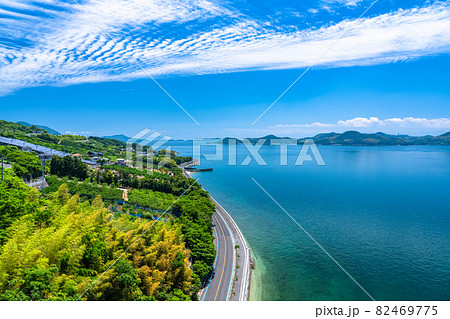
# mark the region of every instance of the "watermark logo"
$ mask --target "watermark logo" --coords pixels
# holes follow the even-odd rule
[[[288,166],[288,146],[301,146],[299,153],[294,164],[296,166],[301,166],[307,161],[315,161],[317,165],[322,166],[326,165],[316,145],[312,139],[299,140],[288,138],[279,138],[275,139],[258,139],[251,141],[248,139],[239,140],[235,139],[223,139],[212,141],[209,139],[193,139],[193,155],[200,165],[202,156],[209,161],[220,161],[224,160],[224,147],[228,147],[228,165],[233,166],[238,165],[247,166],[254,160],[259,166],[266,166],[267,164],[260,152],[263,145],[269,145],[274,147],[278,146],[279,154],[279,164],[282,166]],[[243,144],[248,155],[238,164],[237,161],[237,144]],[[202,146],[211,146],[212,144],[215,148],[215,153],[206,154],[201,152]],[[298,147],[294,149],[298,150]]]
[[[320,166],[326,165],[321,155],[319,150],[312,139],[299,140],[288,138],[258,139],[246,139],[240,140],[232,138],[225,139],[192,139],[192,156],[198,165],[202,164],[200,159],[204,158],[208,161],[224,161],[226,155],[229,166],[246,166],[253,162],[260,166],[264,166],[268,165],[263,155],[268,151],[262,152],[263,146],[268,146],[278,154],[280,167],[290,165],[300,166],[307,162],[314,162]],[[126,142],[126,160],[123,161],[123,165],[130,165],[138,169],[142,170],[146,169],[148,174],[152,174],[155,169],[159,169],[168,164],[175,153],[167,143],[173,139],[170,136],[164,135],[159,132],[146,128],[137,133]],[[208,152],[203,152],[202,148],[208,148]],[[273,158],[274,153],[272,150],[269,155]],[[292,155],[295,151],[295,163]],[[190,146],[190,142],[183,147]]]
[[[159,169],[166,165],[171,159],[171,146],[164,147],[167,152],[157,152],[158,149],[162,148],[166,143],[172,139],[171,136],[163,135],[159,132],[145,128],[126,141],[126,161],[123,162],[124,165],[130,165],[140,170],[144,170],[144,165],[148,174],[152,175],[154,170],[155,169]]]

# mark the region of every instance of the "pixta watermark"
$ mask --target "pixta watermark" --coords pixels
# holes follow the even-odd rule
[[[155,169],[159,169],[166,165],[171,159],[171,154],[172,154],[170,145],[163,146],[169,141],[173,139],[169,136],[163,135],[159,132],[145,128],[126,141],[126,159],[122,164],[126,166],[130,165],[140,170],[144,170],[144,164],[148,174],[152,175]],[[164,152],[158,151],[163,149],[165,150]]]
[[[193,158],[198,159],[198,164],[201,164],[202,154],[207,161],[223,161],[225,153],[228,157],[228,164],[231,166],[239,165],[244,166],[249,165],[253,159],[259,165],[263,166],[268,165],[263,156],[260,152],[263,145],[269,145],[273,147],[277,147],[279,155],[279,164],[282,166],[288,166],[288,147],[301,145],[297,156],[294,165],[299,166],[303,165],[307,161],[315,161],[317,165],[322,166],[326,165],[317,147],[312,139],[299,140],[288,138],[262,139],[252,139],[252,142],[248,139],[239,140],[235,139],[222,139],[214,141],[210,139],[193,139]],[[237,150],[241,143],[248,154],[242,161],[238,161]],[[215,153],[206,154],[201,152],[202,146],[211,146],[212,144],[215,148]],[[224,151],[227,147],[227,152]]]
[[[263,146],[269,145],[277,150],[279,161],[279,165],[286,166],[290,164],[289,159],[293,161],[292,156],[288,156],[289,150],[296,152],[294,166],[300,166],[307,162],[314,162],[320,166],[326,165],[321,155],[319,150],[312,139],[299,140],[290,138],[256,139],[246,139],[240,140],[231,138],[223,139],[194,139],[186,142],[183,146],[188,148],[187,152],[196,160],[196,164],[200,165],[202,157],[209,161],[222,161],[227,160],[229,166],[237,166],[235,165],[247,166],[253,161],[258,165],[265,166],[267,163],[261,151]],[[168,163],[175,154],[170,145],[171,137],[146,128],[129,139],[126,144],[126,158],[125,165],[129,165],[142,170],[146,169],[148,174],[153,174],[154,169],[160,169]],[[208,153],[202,151],[202,147],[208,147]],[[242,158],[244,152],[244,159],[237,159]],[[192,146],[192,150],[188,149]]]

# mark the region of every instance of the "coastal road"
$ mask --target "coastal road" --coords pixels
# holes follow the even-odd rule
[[[215,205],[216,209],[212,217],[213,225],[214,244],[216,248],[217,253],[211,276],[206,286],[202,291],[200,296],[200,300],[205,301],[243,301],[248,300],[248,296],[251,270],[251,254],[243,236],[235,222],[225,210],[215,199],[210,196],[211,200]],[[183,170],[183,175],[188,178],[192,178],[185,168],[198,164],[195,162],[189,162],[177,166]]]
[[[228,300],[232,282],[234,269],[234,249],[233,240],[227,226],[219,213],[216,211],[212,217],[214,230],[215,243],[217,254],[212,275],[209,282],[203,291],[200,300],[205,301],[224,301]]]

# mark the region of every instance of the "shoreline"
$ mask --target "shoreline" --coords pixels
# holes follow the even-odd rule
[[[251,274],[251,284],[249,288],[249,301],[264,301],[263,298],[263,278],[266,270],[263,263],[262,263],[260,258],[254,252],[252,256],[255,265],[256,263],[259,267],[252,269]]]
[[[228,227],[234,243],[235,244],[234,255],[235,264],[233,266],[233,279],[230,283],[231,287],[227,300],[234,301],[248,301],[250,300],[252,269],[254,266],[254,261],[252,257],[251,250],[248,246],[246,241],[243,235],[235,221],[227,211],[210,195],[210,199],[216,205],[216,212]],[[193,178],[188,171],[185,170],[186,167],[194,166],[198,163],[194,161],[192,163],[182,164],[179,166],[182,170],[185,177],[189,178]]]

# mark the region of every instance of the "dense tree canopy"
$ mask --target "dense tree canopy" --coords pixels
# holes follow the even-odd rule
[[[76,194],[80,195],[80,197],[89,199],[90,198],[94,198],[98,195],[101,195],[102,199],[110,202],[113,201],[121,200],[123,196],[123,191],[114,187],[103,184],[92,183],[87,179],[81,182],[76,177],[71,180],[67,177],[62,178],[58,178],[56,175],[46,177],[46,179],[49,184],[49,187],[45,189],[45,193],[51,193],[56,191],[62,184],[67,184],[70,194]]]
[[[0,157],[2,153],[5,161],[12,163],[13,169],[17,176],[28,179],[35,178],[42,175],[42,165],[39,159],[34,153],[30,152],[25,152],[20,150],[14,146],[0,146]]]
[[[155,222],[115,215],[106,210],[100,196],[91,202],[81,202],[78,195],[70,196],[67,185],[63,184],[39,210],[41,214],[26,214],[13,221],[8,239],[1,249],[0,260],[0,298],[4,300],[76,300],[86,291],[81,299],[94,300],[188,300],[195,297],[198,287],[194,286],[193,273],[189,266],[190,252],[185,246],[180,224],[174,223]],[[87,290],[97,277],[106,270],[106,272],[97,283]],[[128,247],[127,252],[118,260]]]
[[[48,170],[54,175],[45,177],[49,185],[43,194],[23,183],[22,178],[39,176],[41,172],[41,162],[35,153],[22,151],[14,147],[1,147],[7,160],[13,164],[13,168],[6,170],[4,182],[0,182],[0,300],[196,300],[198,292],[212,268],[216,252],[213,244],[212,227],[212,216],[214,209],[208,194],[198,183],[183,176],[176,164],[187,159],[175,157],[164,168],[156,169],[151,174],[134,168],[117,166],[107,166],[91,170],[78,159],[71,157],[52,157]],[[39,131],[34,127],[23,129],[5,122],[3,127],[19,128],[19,132],[7,131],[31,139],[62,145],[83,142],[84,137],[55,136]],[[128,200],[126,211],[137,211],[145,218],[137,218],[116,211],[117,201],[123,199],[124,191],[118,187],[127,188]],[[120,147],[120,143],[112,141],[108,147]],[[168,208],[173,215],[163,216]],[[93,139],[95,143],[103,143],[102,139]],[[163,152],[155,156],[164,156]]]
[[[6,239],[6,235],[8,231],[8,227],[17,219],[21,216],[35,212],[39,204],[39,195],[36,190],[25,185],[20,178],[15,177],[15,174],[10,170],[6,170],[3,183],[0,180],[0,247]]]
[[[194,183],[190,180],[182,175],[181,170],[175,166],[169,170],[165,168],[158,172],[154,171],[151,175],[144,171],[129,167],[123,167],[116,165],[103,166],[101,170],[97,170],[91,177],[99,183],[116,184],[114,185],[126,188],[153,190],[157,192],[170,193],[179,196],[186,190],[195,191],[201,189],[201,187],[198,183]]]
[[[68,156],[63,157],[53,156],[50,162],[50,172],[52,175],[56,175],[60,177],[68,176],[71,177],[75,177],[79,179],[86,179],[88,175],[88,169],[87,165],[82,162],[81,160],[74,157]]]
[[[128,202],[142,207],[151,208],[149,209],[165,210],[169,209],[174,202],[175,202],[176,198],[173,194],[167,193],[158,192],[150,190],[143,189],[141,190],[137,189],[133,189],[128,192]]]

